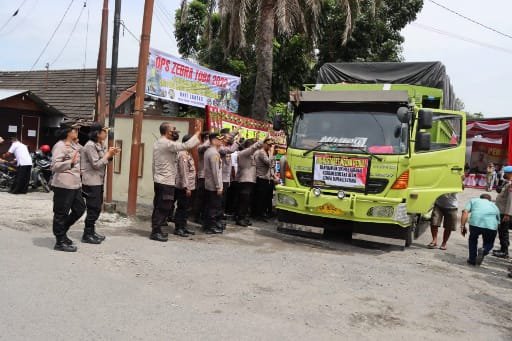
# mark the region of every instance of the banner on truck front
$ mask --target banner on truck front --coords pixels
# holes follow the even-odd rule
[[[368,174],[369,162],[369,158],[351,157],[346,157],[338,155],[315,153],[314,156],[314,163],[313,186],[324,187],[349,188],[354,189],[365,189]]]
[[[212,105],[233,112],[237,112],[238,108],[239,90],[241,79],[238,77],[214,71],[155,49],[150,49],[149,62],[148,62],[146,82],[146,93],[147,95],[191,106],[203,108],[207,105]]]

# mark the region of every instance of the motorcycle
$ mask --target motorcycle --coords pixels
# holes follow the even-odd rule
[[[7,162],[0,162],[0,191],[10,191],[14,183],[16,172],[16,167]]]
[[[33,165],[32,167],[30,184],[32,188],[37,189],[40,185],[44,190],[47,193],[51,191],[51,187],[50,187],[52,175],[51,166],[51,159],[46,155],[39,150],[32,155]]]

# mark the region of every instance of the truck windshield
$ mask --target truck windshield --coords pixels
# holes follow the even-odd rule
[[[395,113],[372,112],[366,111],[323,111],[305,113],[296,117],[290,147],[307,150],[313,148],[320,151],[349,151],[353,153],[360,153],[365,150],[375,154],[402,154],[407,152],[407,146],[408,126],[400,122]],[[324,142],[320,147],[315,147]]]

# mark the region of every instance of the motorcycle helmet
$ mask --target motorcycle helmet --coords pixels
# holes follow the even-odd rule
[[[46,153],[50,153],[51,151],[51,149],[49,145],[42,145],[40,148],[41,152]]]

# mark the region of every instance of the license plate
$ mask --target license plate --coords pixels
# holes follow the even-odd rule
[[[342,215],[343,213],[344,212],[331,204],[324,204],[324,205],[317,207],[316,211],[320,213],[332,215]]]

